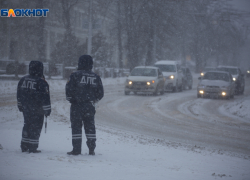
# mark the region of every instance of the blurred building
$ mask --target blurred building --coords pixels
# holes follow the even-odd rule
[[[89,25],[89,2],[92,0],[86,1],[76,1],[71,0],[67,1],[57,0],[52,1],[44,0],[36,0],[32,1],[26,0],[18,1],[20,0],[0,0],[0,9],[28,9],[47,8],[49,9],[48,16],[43,18],[44,22],[42,22],[42,18],[36,17],[0,17],[0,21],[1,25],[0,30],[0,41],[2,45],[0,47],[0,60],[17,60],[20,62],[34,60],[39,58],[39,43],[42,41],[45,56],[43,61],[51,61],[51,54],[54,49],[57,42],[62,40],[66,32],[65,23],[65,17],[68,17],[63,7],[69,8],[72,5],[68,14],[70,17],[70,26],[73,35],[75,35],[80,45],[81,44],[86,43],[88,39]],[[93,0],[92,27],[92,37],[100,31],[106,38],[106,40],[112,44],[114,33],[111,33],[111,25],[113,21],[108,14],[111,11],[98,11],[102,8],[101,1],[97,1]],[[116,59],[116,50],[114,50],[114,46],[110,46],[110,59]],[[87,53],[87,49],[83,49],[83,53]]]

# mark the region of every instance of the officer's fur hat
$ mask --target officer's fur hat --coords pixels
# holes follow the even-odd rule
[[[91,70],[93,67],[93,60],[91,56],[89,55],[83,55],[79,57],[78,66],[78,70]]]
[[[43,68],[43,63],[39,61],[31,61],[29,65],[29,74],[33,76],[43,77],[43,70],[44,66]]]

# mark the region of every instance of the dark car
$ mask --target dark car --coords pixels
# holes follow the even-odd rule
[[[245,80],[244,75],[240,69],[239,67],[235,66],[223,66],[221,65],[217,67],[217,70],[221,71],[225,71],[230,73],[232,76],[235,83],[235,94],[242,94],[244,93],[245,85]]]
[[[250,76],[250,66],[246,71],[246,77],[249,78]]]
[[[189,89],[192,89],[193,83],[193,77],[191,71],[188,69],[190,68],[184,67],[181,68],[183,75],[183,81],[182,79],[183,85],[183,87],[185,90],[187,86]]]

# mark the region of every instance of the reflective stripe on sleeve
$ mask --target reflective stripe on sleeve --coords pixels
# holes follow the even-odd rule
[[[45,105],[47,106],[43,106],[43,110],[50,110],[51,109],[51,105]]]
[[[50,110],[52,108],[45,108],[47,109],[43,108],[43,110]]]

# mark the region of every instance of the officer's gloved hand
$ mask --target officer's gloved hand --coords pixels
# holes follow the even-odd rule
[[[23,112],[23,107],[22,106],[18,106],[19,111],[22,112]]]
[[[68,101],[72,104],[73,104],[77,102],[75,98],[73,98]]]
[[[44,114],[46,117],[49,116],[50,116],[51,110],[46,110],[45,109]]]
[[[94,101],[91,101],[92,104],[95,108],[96,106],[99,101],[98,99]]]

